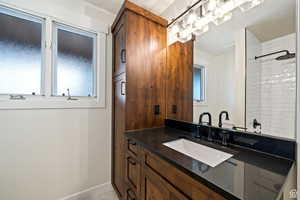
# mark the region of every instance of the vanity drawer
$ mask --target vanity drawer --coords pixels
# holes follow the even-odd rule
[[[136,193],[137,192],[139,187],[140,181],[140,165],[136,158],[129,154],[127,154],[126,159],[126,182],[128,182],[130,184],[131,188],[132,191],[133,189]]]
[[[137,143],[129,139],[127,141],[127,150],[134,154],[136,157],[138,153],[138,150]]]
[[[203,199],[204,200],[225,200],[225,198],[218,194],[213,191],[198,181],[195,180],[181,171],[161,159],[155,155],[145,150],[144,153],[144,165],[145,165],[153,170],[162,177],[170,183],[188,197],[193,200]]]

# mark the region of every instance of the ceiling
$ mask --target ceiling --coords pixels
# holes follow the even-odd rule
[[[209,32],[197,37],[195,46],[200,49],[212,54],[216,55],[221,53],[228,48],[232,47],[234,44],[234,36],[237,31],[246,27],[257,36],[258,39],[262,41],[267,41],[290,33],[295,32],[296,9],[296,0],[266,0],[263,4],[247,12],[243,13],[238,9],[235,9],[233,19],[219,26],[212,25],[211,23]],[[191,5],[198,0],[129,0],[134,3],[159,15],[169,20],[176,17],[186,9],[190,5]],[[125,0],[84,0],[115,14],[116,14]]]
[[[202,50],[212,54],[217,55],[221,53],[234,45],[234,36],[237,31],[245,27],[255,34],[261,42],[267,41],[287,34],[295,32],[296,22],[296,0],[266,0],[263,4],[247,12],[243,13],[238,9],[234,12],[233,19],[219,26],[211,25],[209,31],[201,36],[197,37],[196,42],[196,47]]]
[[[129,0],[132,2],[146,9],[151,11],[156,14],[160,15],[176,0]],[[91,3],[108,11],[114,14],[117,14],[118,11],[121,7],[124,1],[125,0],[86,0],[86,1]],[[184,1],[186,0],[182,0]]]

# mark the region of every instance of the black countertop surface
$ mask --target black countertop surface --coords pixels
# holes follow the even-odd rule
[[[219,193],[228,199],[257,200],[275,200],[279,195],[288,174],[293,164],[292,160],[285,159],[238,147],[232,146],[225,147],[219,144],[205,141],[191,137],[191,133],[177,129],[166,127],[165,128],[149,129],[131,132],[127,132],[126,136],[161,158],[213,190]],[[214,148],[234,155],[233,157],[213,168],[201,162],[169,148],[163,145],[163,143],[175,140],[180,138],[185,138],[194,142]]]

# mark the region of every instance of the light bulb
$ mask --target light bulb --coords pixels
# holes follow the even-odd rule
[[[186,35],[181,35],[179,32],[177,35],[178,40],[183,43],[184,43],[192,39],[192,33],[190,33]]]
[[[207,7],[207,8],[209,11],[213,11],[217,6],[217,0],[209,0]]]
[[[209,30],[209,25],[207,24],[202,27],[196,28],[193,32],[194,34],[198,36],[201,35]]]
[[[263,3],[265,1],[263,0],[249,0],[247,1],[243,4],[239,6],[242,12],[245,12]]]
[[[202,14],[205,16],[212,12],[213,11],[214,11],[217,6],[217,0],[209,0],[203,4],[202,7]]]
[[[180,31],[180,25],[177,23],[175,23],[171,28],[171,33],[175,35],[176,34]]]
[[[201,17],[201,18],[199,17],[193,24],[193,28],[195,29],[204,27],[204,26],[209,24],[210,23],[210,19],[207,17]]]
[[[186,16],[185,20],[187,25],[189,25],[193,23],[195,23],[193,22],[197,19],[197,15],[194,10],[191,10]]]
[[[215,25],[220,25],[226,22],[227,21],[229,21],[232,17],[232,13],[230,12],[228,13],[227,13],[224,15],[220,17],[218,17],[215,19],[213,21]]]
[[[178,33],[177,32],[177,37],[179,41],[183,43],[187,41],[192,39],[192,27],[191,25],[187,27]]]

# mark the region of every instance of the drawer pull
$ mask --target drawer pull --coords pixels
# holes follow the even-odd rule
[[[136,163],[134,159],[129,156],[130,157],[127,157],[128,162],[133,165],[136,165]]]

